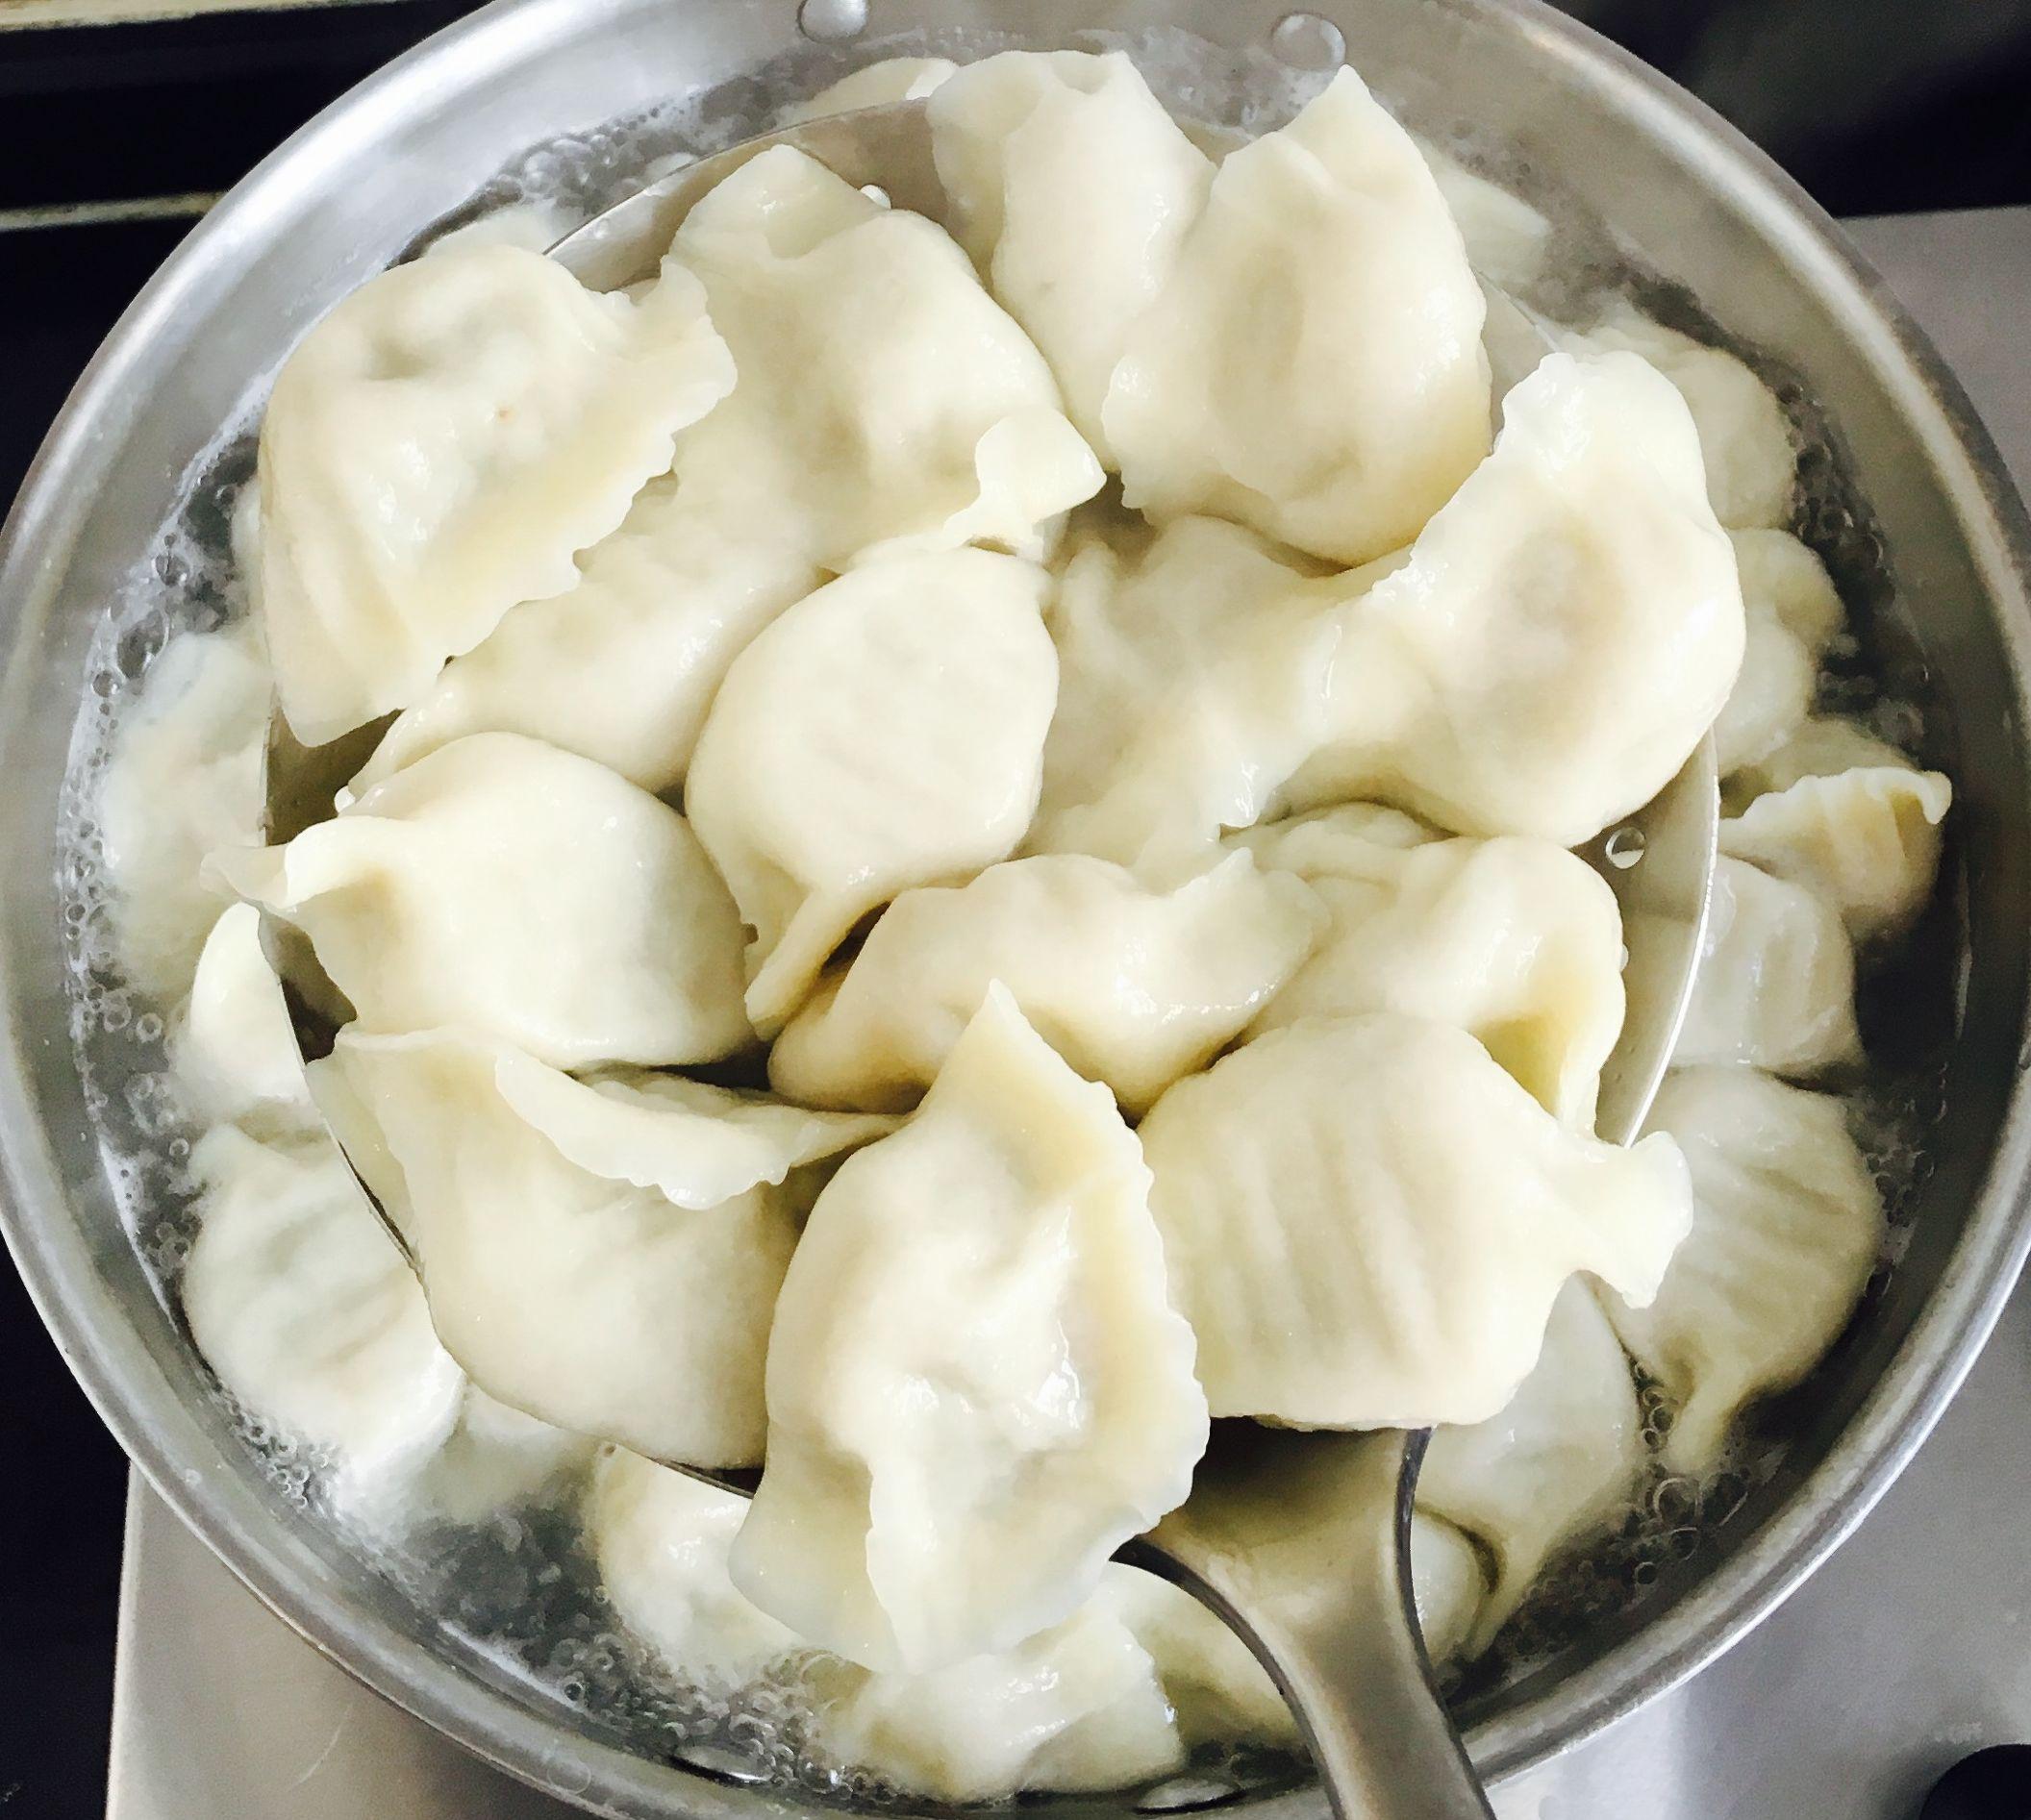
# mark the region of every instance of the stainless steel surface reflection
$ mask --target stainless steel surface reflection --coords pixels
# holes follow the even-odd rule
[[[1846,1820],[1909,1820],[1929,1783],[1961,1755],[1984,1745],[2031,1738],[2031,1551],[2022,1546],[2021,1489],[2031,1482],[2031,1286],[2020,1289],[1957,1399],[1898,1483],[1814,1580],[1720,1662],[1596,1738],[1496,1789],[1499,1820],[1785,1820],[1836,1811]],[[130,1514],[108,1820],[563,1820],[574,1810],[532,1793],[370,1694],[267,1613],[136,1478]],[[2019,480],[2031,484],[2031,382],[2021,364],[2018,300],[2031,293],[2031,210],[1858,222],[1852,232],[1960,372]]]

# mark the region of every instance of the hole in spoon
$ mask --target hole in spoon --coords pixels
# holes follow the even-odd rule
[[[1640,827],[1628,826],[1617,830],[1607,837],[1603,850],[1608,862],[1619,869],[1627,870],[1637,864],[1644,855],[1645,837]]]
[[[674,1754],[677,1760],[686,1766],[702,1772],[715,1779],[743,1785],[759,1783],[768,1780],[767,1772],[760,1767],[746,1755],[732,1747],[709,1742],[701,1741],[684,1744]]]
[[[865,30],[868,22],[867,0],[804,0],[797,13],[798,27],[805,37],[818,41],[835,42],[853,38]]]
[[[1335,68],[1344,61],[1346,46],[1343,32],[1332,21],[1313,12],[1294,12],[1282,18],[1269,35],[1268,43],[1272,54],[1291,68],[1305,71],[1323,71]]]
[[[1180,1777],[1160,1784],[1141,1795],[1135,1804],[1137,1811],[1166,1814],[1199,1810],[1227,1804],[1237,1799],[1242,1791],[1238,1783],[1228,1778],[1203,1775]]]

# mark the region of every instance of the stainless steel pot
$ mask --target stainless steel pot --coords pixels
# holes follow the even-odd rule
[[[1416,127],[1505,148],[1615,227],[1637,262],[1691,297],[1822,416],[1846,486],[1867,508],[1857,537],[1885,551],[1895,598],[1865,604],[1936,702],[1930,753],[1957,781],[1948,906],[1938,932],[1959,988],[1940,1040],[1946,1094],[1905,1257],[1825,1367],[1784,1406],[1790,1452],[1717,1542],[1550,1662],[1469,1700],[1470,1747],[1492,1778],[1542,1761],[1689,1675],[1759,1621],[1859,1520],[1918,1445],[1979,1349],[2031,1241],[2023,1199],[2031,1151],[2026,1001],[2031,965],[2031,762],[2025,733],[2031,668],[2026,517],[1958,386],[1828,220],[1739,136],[1654,74],[1533,0],[1347,0],[1291,18],[1269,0],[501,0],[343,98],[242,183],[191,236],[120,321],[51,433],[10,520],[1,556],[0,838],[9,857],[0,907],[7,1031],[0,1070],[8,1242],[59,1344],[116,1435],[182,1517],[285,1619],[380,1692],[535,1785],[612,1815],[789,1813],[786,1797],[626,1755],[476,1651],[447,1640],[383,1577],[283,1497],[256,1466],[135,1255],[99,1156],[70,1045],[56,879],[58,800],[92,629],[176,504],[181,476],[310,321],[526,148],[681,96],[707,94],[704,118],[733,118],[758,102],[757,71],[808,90],[902,34],[918,49],[1072,43],[1082,30],[1193,36],[1242,60],[1266,101],[1277,58],[1301,67],[1345,53]],[[1303,1790],[1257,1801],[1266,1816],[1320,1809]],[[1098,1798],[1057,1804],[1098,1816],[1123,1808]]]

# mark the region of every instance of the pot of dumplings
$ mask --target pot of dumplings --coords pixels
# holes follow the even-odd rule
[[[132,307],[54,429],[5,537],[5,1144],[8,1241],[55,1335],[117,1437],[177,1511],[273,1609],[374,1689],[535,1785],[604,1814],[728,1816],[1023,1800],[1106,1815],[1210,1805],[1323,1812],[1274,1684],[1207,1608],[1111,1557],[1190,1496],[1195,1463],[1230,1426],[1433,1429],[1408,1537],[1424,1646],[1483,1774],[1528,1771],[1702,1666],[1815,1569],[1917,1448],[1981,1344],[2026,1250],[2026,521],[1960,390],[1826,218],[1724,125],[1576,24],[1513,0],[1066,5],[502,0],[345,96],[219,204]],[[1642,952],[1673,936],[1624,825],[1711,735],[1722,779],[1719,849],[1692,1002],[1644,1132],[1625,1147],[1595,1135],[1595,1102]],[[713,187],[639,283],[595,292],[543,249],[640,185],[776,124],[870,106],[916,110],[945,202],[935,220],[778,147]],[[337,1036],[306,1066],[290,1003]]]

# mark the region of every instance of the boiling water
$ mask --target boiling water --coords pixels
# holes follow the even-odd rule
[[[238,1427],[283,1501],[336,1528],[441,1628],[446,1652],[542,1701],[564,1703],[588,1731],[734,1780],[775,1779],[823,1799],[864,1805],[890,1798],[878,1781],[830,1771],[804,1748],[808,1692],[795,1663],[731,1701],[677,1683],[615,1620],[568,1509],[538,1503],[465,1528],[381,1513],[370,1522],[333,1499],[328,1462],[243,1409]],[[193,1134],[168,1070],[163,1012],[120,972],[97,800],[116,729],[171,637],[219,628],[246,610],[232,558],[232,511],[253,469],[252,424],[266,380],[257,375],[242,422],[227,427],[193,467],[181,511],[108,613],[91,647],[63,803],[63,911],[71,962],[71,1027],[106,1166],[135,1240],[171,1314],[197,1219],[188,1161]],[[1782,1470],[1783,1435],[1760,1422],[1715,1475],[1696,1483],[1655,1468],[1615,1522],[1558,1564],[1457,1691],[1476,1709],[1653,1588],[1682,1581],[1726,1539],[1730,1519]],[[507,208],[534,209],[560,233],[628,192],[644,169],[720,150],[846,70],[882,54],[976,56],[1005,46],[991,35],[946,32],[876,47],[812,42],[749,77],[626,121],[533,149],[408,250]],[[1914,643],[1895,620],[1882,545],[1843,480],[1832,440],[1795,381],[1749,355],[1790,410],[1803,443],[1797,529],[1830,564],[1857,631],[1822,679],[1822,707],[1860,716],[1884,736],[1937,760],[1950,733],[1921,711],[1927,681]],[[1155,32],[1127,43],[1159,93],[1184,116],[1254,134],[1287,120],[1327,78],[1309,59],[1214,51],[1183,33]],[[1890,1238],[1863,1319],[1901,1254],[1942,1098],[1938,1044],[1892,1045],[1855,1103],[1855,1118],[1890,1209]],[[1553,219],[1558,254],[1533,305],[1569,319],[1607,277],[1660,318],[1711,341],[1722,339],[1692,305],[1616,259],[1611,239],[1540,182],[1518,186]],[[1241,1754],[1205,1764],[1142,1804],[1155,1810],[1289,1781],[1291,1765]],[[1872,999],[1949,1004],[1951,958],[1922,944],[1864,988],[1865,1030]],[[1639,1385],[1653,1456],[1672,1414],[1654,1385]],[[1469,164],[1489,162],[1473,146],[1448,142]]]

